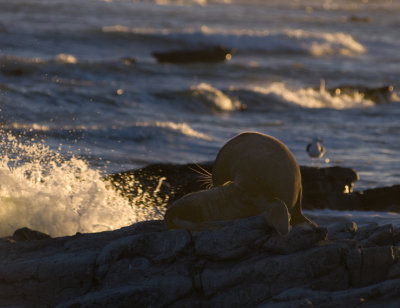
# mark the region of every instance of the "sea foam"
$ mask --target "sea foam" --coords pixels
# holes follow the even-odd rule
[[[252,91],[271,97],[271,99],[282,101],[284,103],[302,107],[305,108],[319,108],[342,109],[360,108],[373,106],[374,104],[371,100],[365,99],[363,94],[356,92],[351,95],[341,94],[343,95],[335,95],[326,90],[323,81],[319,89],[309,88],[292,88],[282,82],[275,82],[265,86],[256,86],[251,89]]]
[[[60,154],[37,142],[22,140],[2,131],[0,146],[1,151],[0,164],[0,236],[9,236],[18,228],[27,227],[55,236],[73,235],[78,232],[85,233],[117,229],[131,224],[138,221],[162,218],[163,200],[157,197],[157,192],[148,192],[138,189],[139,193],[130,201],[120,195],[102,176],[98,170],[91,169],[85,161],[74,157],[64,159]],[[129,185],[141,185],[132,178]]]
[[[138,122],[136,123],[136,127],[137,127],[160,128],[169,130],[174,132],[178,132],[178,133],[191,138],[201,139],[209,141],[212,140],[212,137],[208,135],[195,130],[192,128],[186,123],[178,123],[170,121],[156,121],[154,122]]]
[[[200,98],[204,103],[209,105],[213,109],[220,111],[231,111],[239,110],[243,107],[240,102],[236,100],[233,100],[218,89],[217,89],[206,83],[199,83],[201,84],[194,85],[189,88],[193,97]]]

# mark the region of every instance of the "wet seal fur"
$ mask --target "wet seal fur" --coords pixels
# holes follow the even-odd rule
[[[288,234],[291,225],[303,223],[315,224],[306,218],[301,211],[302,187],[300,169],[293,155],[283,143],[272,137],[264,134],[253,132],[247,132],[238,135],[227,142],[221,149],[216,158],[212,172],[212,188],[210,189],[188,194],[173,203],[166,211],[165,219],[169,229],[182,228],[192,230],[211,229],[217,227],[219,221],[238,219],[257,215],[261,215],[279,234]]]

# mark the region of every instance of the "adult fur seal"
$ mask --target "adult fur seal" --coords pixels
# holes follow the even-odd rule
[[[247,132],[238,135],[227,142],[220,150],[215,161],[212,173],[212,182],[213,188],[186,195],[172,204],[167,210],[165,217],[168,228],[184,228],[192,230],[212,228],[217,225],[218,221],[235,219],[258,215],[262,215],[270,226],[274,227],[280,234],[288,234],[290,226],[305,222],[314,224],[302,215],[301,208],[302,190],[300,169],[293,155],[283,143],[272,137],[264,134],[253,132]]]

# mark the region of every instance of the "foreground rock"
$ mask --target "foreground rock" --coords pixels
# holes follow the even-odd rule
[[[382,226],[371,225],[358,229],[354,223],[340,224],[329,229],[304,226],[293,228],[287,236],[283,237],[276,234],[258,216],[226,223],[220,230],[189,233],[185,230],[167,231],[163,221],[142,222],[116,231],[93,234],[81,234],[71,237],[16,242],[12,238],[0,240],[0,306],[27,307],[354,307],[360,304],[367,307],[395,307],[400,297],[400,230],[390,225]]]
[[[367,210],[400,212],[400,185],[370,189],[359,192],[353,192],[354,182],[358,180],[358,175],[353,169],[341,167],[318,168],[305,166],[301,166],[302,181],[303,187],[303,208],[308,209],[318,209],[327,208],[341,210]],[[170,203],[188,193],[200,190],[205,188],[201,179],[201,175],[197,172],[205,172],[201,170],[202,168],[211,173],[212,167],[212,163],[177,165],[169,164],[153,164],[140,169],[123,172],[109,176],[115,186],[121,193],[129,198],[136,196],[138,192],[138,188],[148,191],[153,191],[157,189],[159,197],[164,200],[168,199],[169,204]],[[138,182],[143,186],[133,185],[128,185],[134,180]]]

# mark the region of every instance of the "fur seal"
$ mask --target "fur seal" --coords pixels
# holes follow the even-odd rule
[[[293,155],[283,143],[270,136],[255,132],[244,132],[229,140],[220,150],[215,161],[211,176],[213,185],[211,189],[188,194],[173,203],[166,211],[165,218],[168,228],[185,228],[191,230],[206,229],[216,227],[219,221],[243,218],[261,214],[270,225],[280,234],[288,234],[291,225],[296,225],[304,222],[315,225],[302,214],[301,209],[302,189],[300,169]]]

